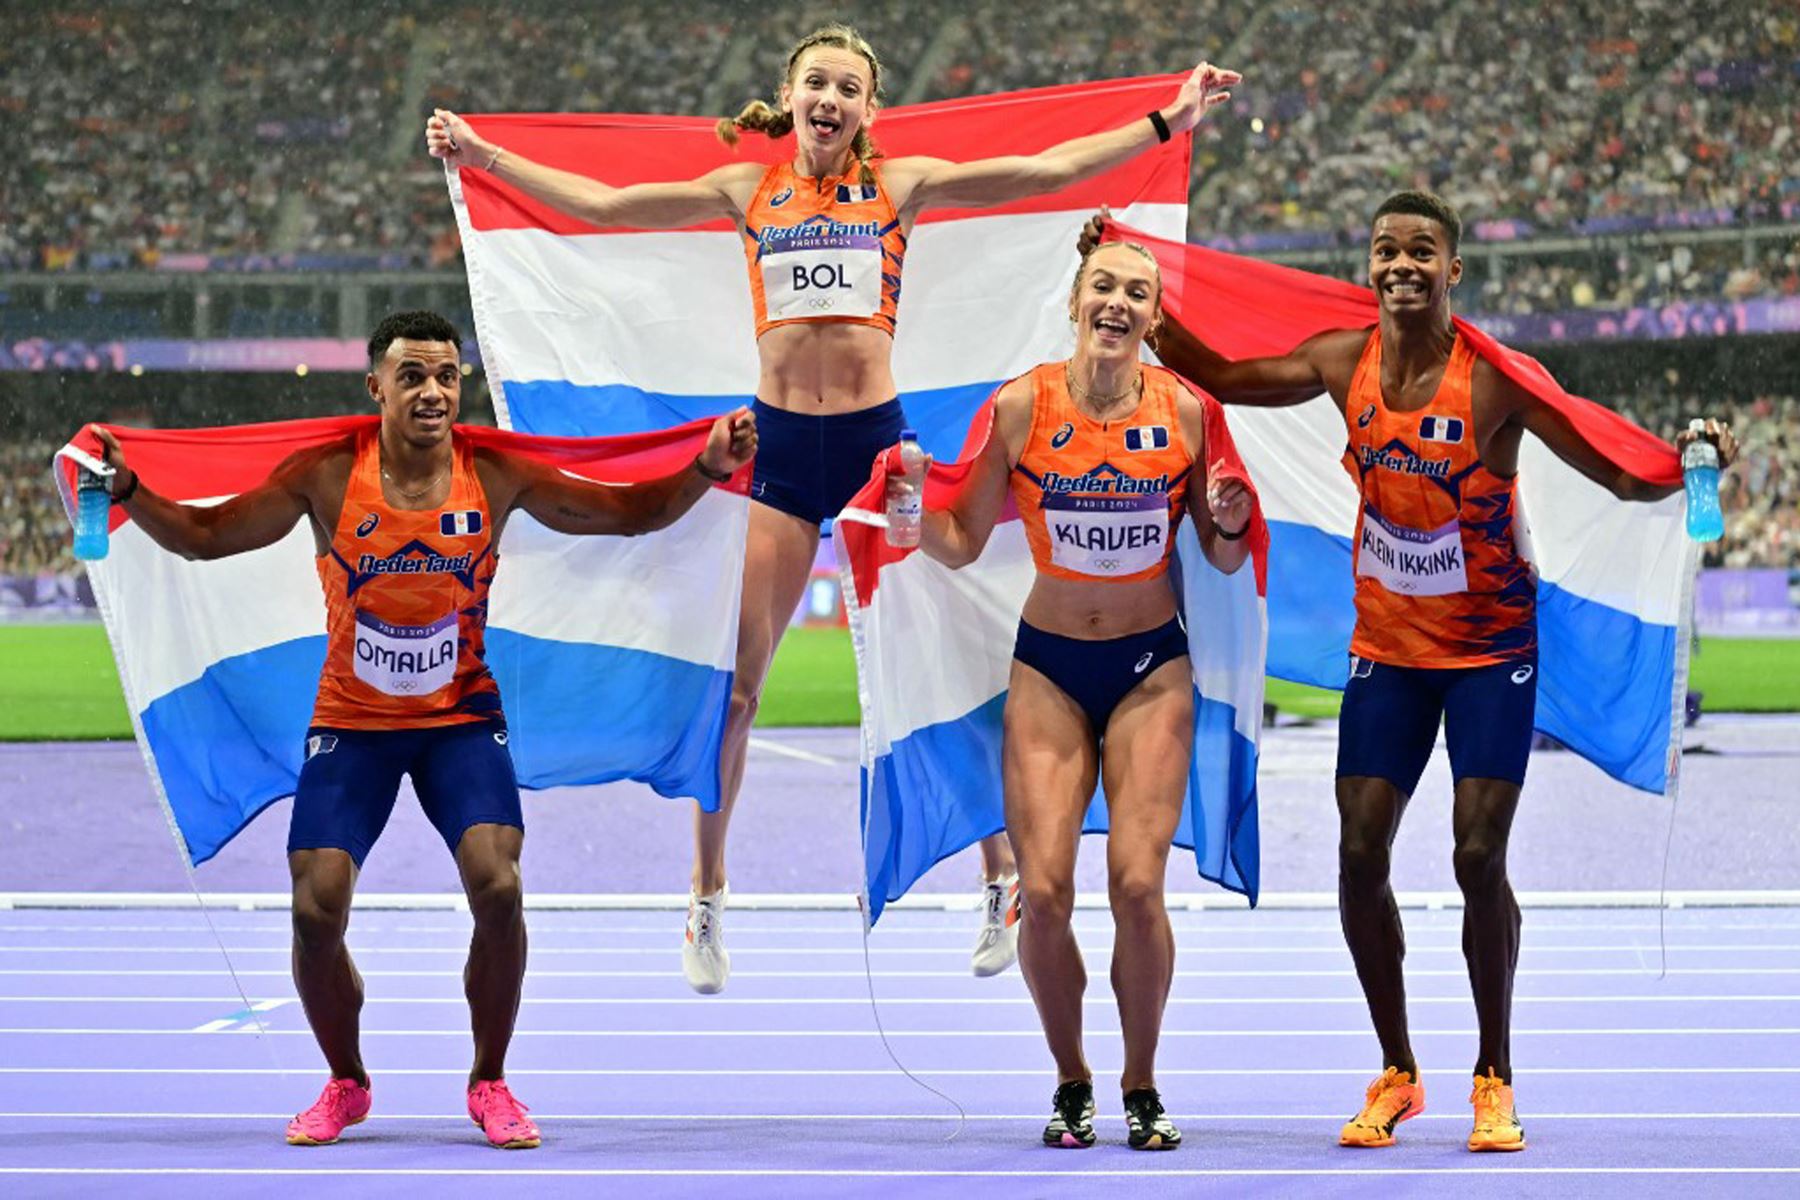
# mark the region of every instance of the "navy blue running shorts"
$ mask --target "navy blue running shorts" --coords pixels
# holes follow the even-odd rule
[[[1014,658],[1040,672],[1082,708],[1097,738],[1104,734],[1113,711],[1137,685],[1166,662],[1189,655],[1188,639],[1178,617],[1154,629],[1111,639],[1085,640],[1049,633],[1021,621],[1015,646]]]
[[[774,407],[757,400],[753,403],[758,435],[758,449],[753,464],[751,499],[815,524],[834,518],[869,479],[873,460],[880,451],[897,443],[906,421],[898,398],[879,405],[847,413],[816,416]]]
[[[1415,790],[1443,725],[1454,780],[1488,777],[1523,785],[1533,734],[1537,681],[1536,655],[1532,654],[1511,661],[1470,668],[1406,668],[1353,656],[1340,714],[1337,776],[1385,778],[1408,797]]]
[[[287,850],[331,848],[349,852],[359,869],[385,827],[395,804],[402,775],[410,776],[423,809],[453,854],[469,827],[489,823],[523,828],[519,791],[504,723],[482,721],[399,730],[310,729],[294,802]]]

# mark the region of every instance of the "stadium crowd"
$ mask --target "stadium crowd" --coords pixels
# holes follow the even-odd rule
[[[1713,7],[1670,0],[1568,0],[1495,18],[1488,8],[1445,0],[1257,6],[1124,0],[1106,22],[1081,0],[926,0],[759,6],[726,0],[572,9],[547,3],[455,4],[424,19],[396,8],[331,0],[251,6],[99,0],[83,8],[7,4],[0,14],[0,267],[151,266],[167,255],[364,254],[403,264],[454,265],[455,234],[436,167],[417,150],[419,116],[436,104],[475,110],[726,112],[772,86],[793,36],[832,16],[858,22],[884,57],[890,103],[1174,69],[1201,53],[1246,69],[1232,117],[1196,142],[1193,236],[1354,236],[1381,195],[1397,186],[1431,185],[1462,207],[1479,237],[1800,220],[1800,12],[1777,4],[1719,21]],[[1760,268],[1740,284],[1777,291],[1787,273]]]

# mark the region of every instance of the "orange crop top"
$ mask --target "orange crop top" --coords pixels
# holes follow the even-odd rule
[[[327,648],[312,723],[316,726],[378,730],[422,727],[501,718],[499,690],[483,658],[488,591],[497,564],[491,513],[475,469],[473,444],[456,436],[449,497],[442,507],[419,511],[391,508],[382,494],[378,431],[370,430],[357,436],[355,457],[330,550],[316,561],[327,611]]]
[[[757,337],[775,326],[800,321],[830,321],[869,325],[894,333],[906,244],[896,210],[875,167],[875,184],[860,184],[860,163],[844,176],[815,179],[797,174],[790,162],[768,167],[746,213],[743,233]]]
[[[1066,386],[1065,362],[1038,365],[1029,374],[1033,397],[1033,417],[1029,435],[1009,483],[1038,571],[1054,577],[1077,580],[1132,580],[1152,578],[1165,572],[1185,503],[1195,450],[1186,445],[1177,417],[1177,401],[1185,385],[1171,372],[1159,367],[1143,366],[1143,394],[1137,408],[1126,417],[1102,423],[1078,410]]]

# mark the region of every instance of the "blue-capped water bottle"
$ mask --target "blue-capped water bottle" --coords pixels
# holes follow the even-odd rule
[[[889,475],[886,494],[887,538],[889,545],[900,548],[916,547],[920,544],[922,533],[922,503],[926,458],[913,429],[901,429],[898,451],[899,473]]]
[[[74,524],[73,553],[76,559],[83,561],[96,561],[106,558],[109,548],[109,534],[112,472],[101,473],[85,465],[78,466],[77,499]]]
[[[1707,542],[1719,540],[1724,531],[1719,495],[1719,454],[1717,448],[1705,435],[1705,421],[1697,418],[1690,422],[1689,428],[1696,436],[1683,451],[1682,460],[1686,498],[1686,522],[1688,535],[1696,541]]]

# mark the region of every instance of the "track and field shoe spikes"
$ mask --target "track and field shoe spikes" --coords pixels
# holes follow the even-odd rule
[[[1422,1113],[1426,1106],[1423,1086],[1415,1082],[1412,1075],[1390,1066],[1367,1089],[1365,1104],[1360,1113],[1345,1125],[1340,1134],[1340,1146],[1374,1148],[1391,1146],[1395,1142],[1394,1131],[1398,1124]]]
[[[1474,1108],[1474,1127],[1467,1144],[1470,1151],[1478,1152],[1497,1151],[1517,1151],[1525,1148],[1525,1138],[1516,1111],[1512,1086],[1498,1079],[1491,1067],[1487,1075],[1475,1077],[1470,1098]]]
[[[1166,1115],[1159,1093],[1153,1088],[1141,1088],[1125,1094],[1123,1100],[1128,1130],[1128,1145],[1135,1150],[1173,1150],[1181,1144],[1182,1135]]]
[[[526,1114],[529,1109],[513,1096],[504,1080],[481,1080],[468,1089],[467,1102],[470,1117],[483,1131],[492,1147],[503,1149],[535,1149],[541,1144],[540,1130]]]
[[[1093,1125],[1095,1106],[1091,1081],[1077,1080],[1059,1084],[1053,1096],[1053,1114],[1043,1133],[1044,1145],[1072,1149],[1092,1147],[1095,1140]]]
[[[978,977],[990,977],[1004,971],[1016,960],[1020,918],[1022,914],[1022,898],[1017,874],[1013,874],[986,884],[983,903],[984,921],[971,961],[972,973]]]
[[[315,1104],[294,1117],[287,1126],[286,1139],[289,1145],[310,1146],[330,1145],[337,1142],[343,1130],[366,1119],[372,1104],[371,1089],[349,1078],[339,1078],[328,1081]]]

